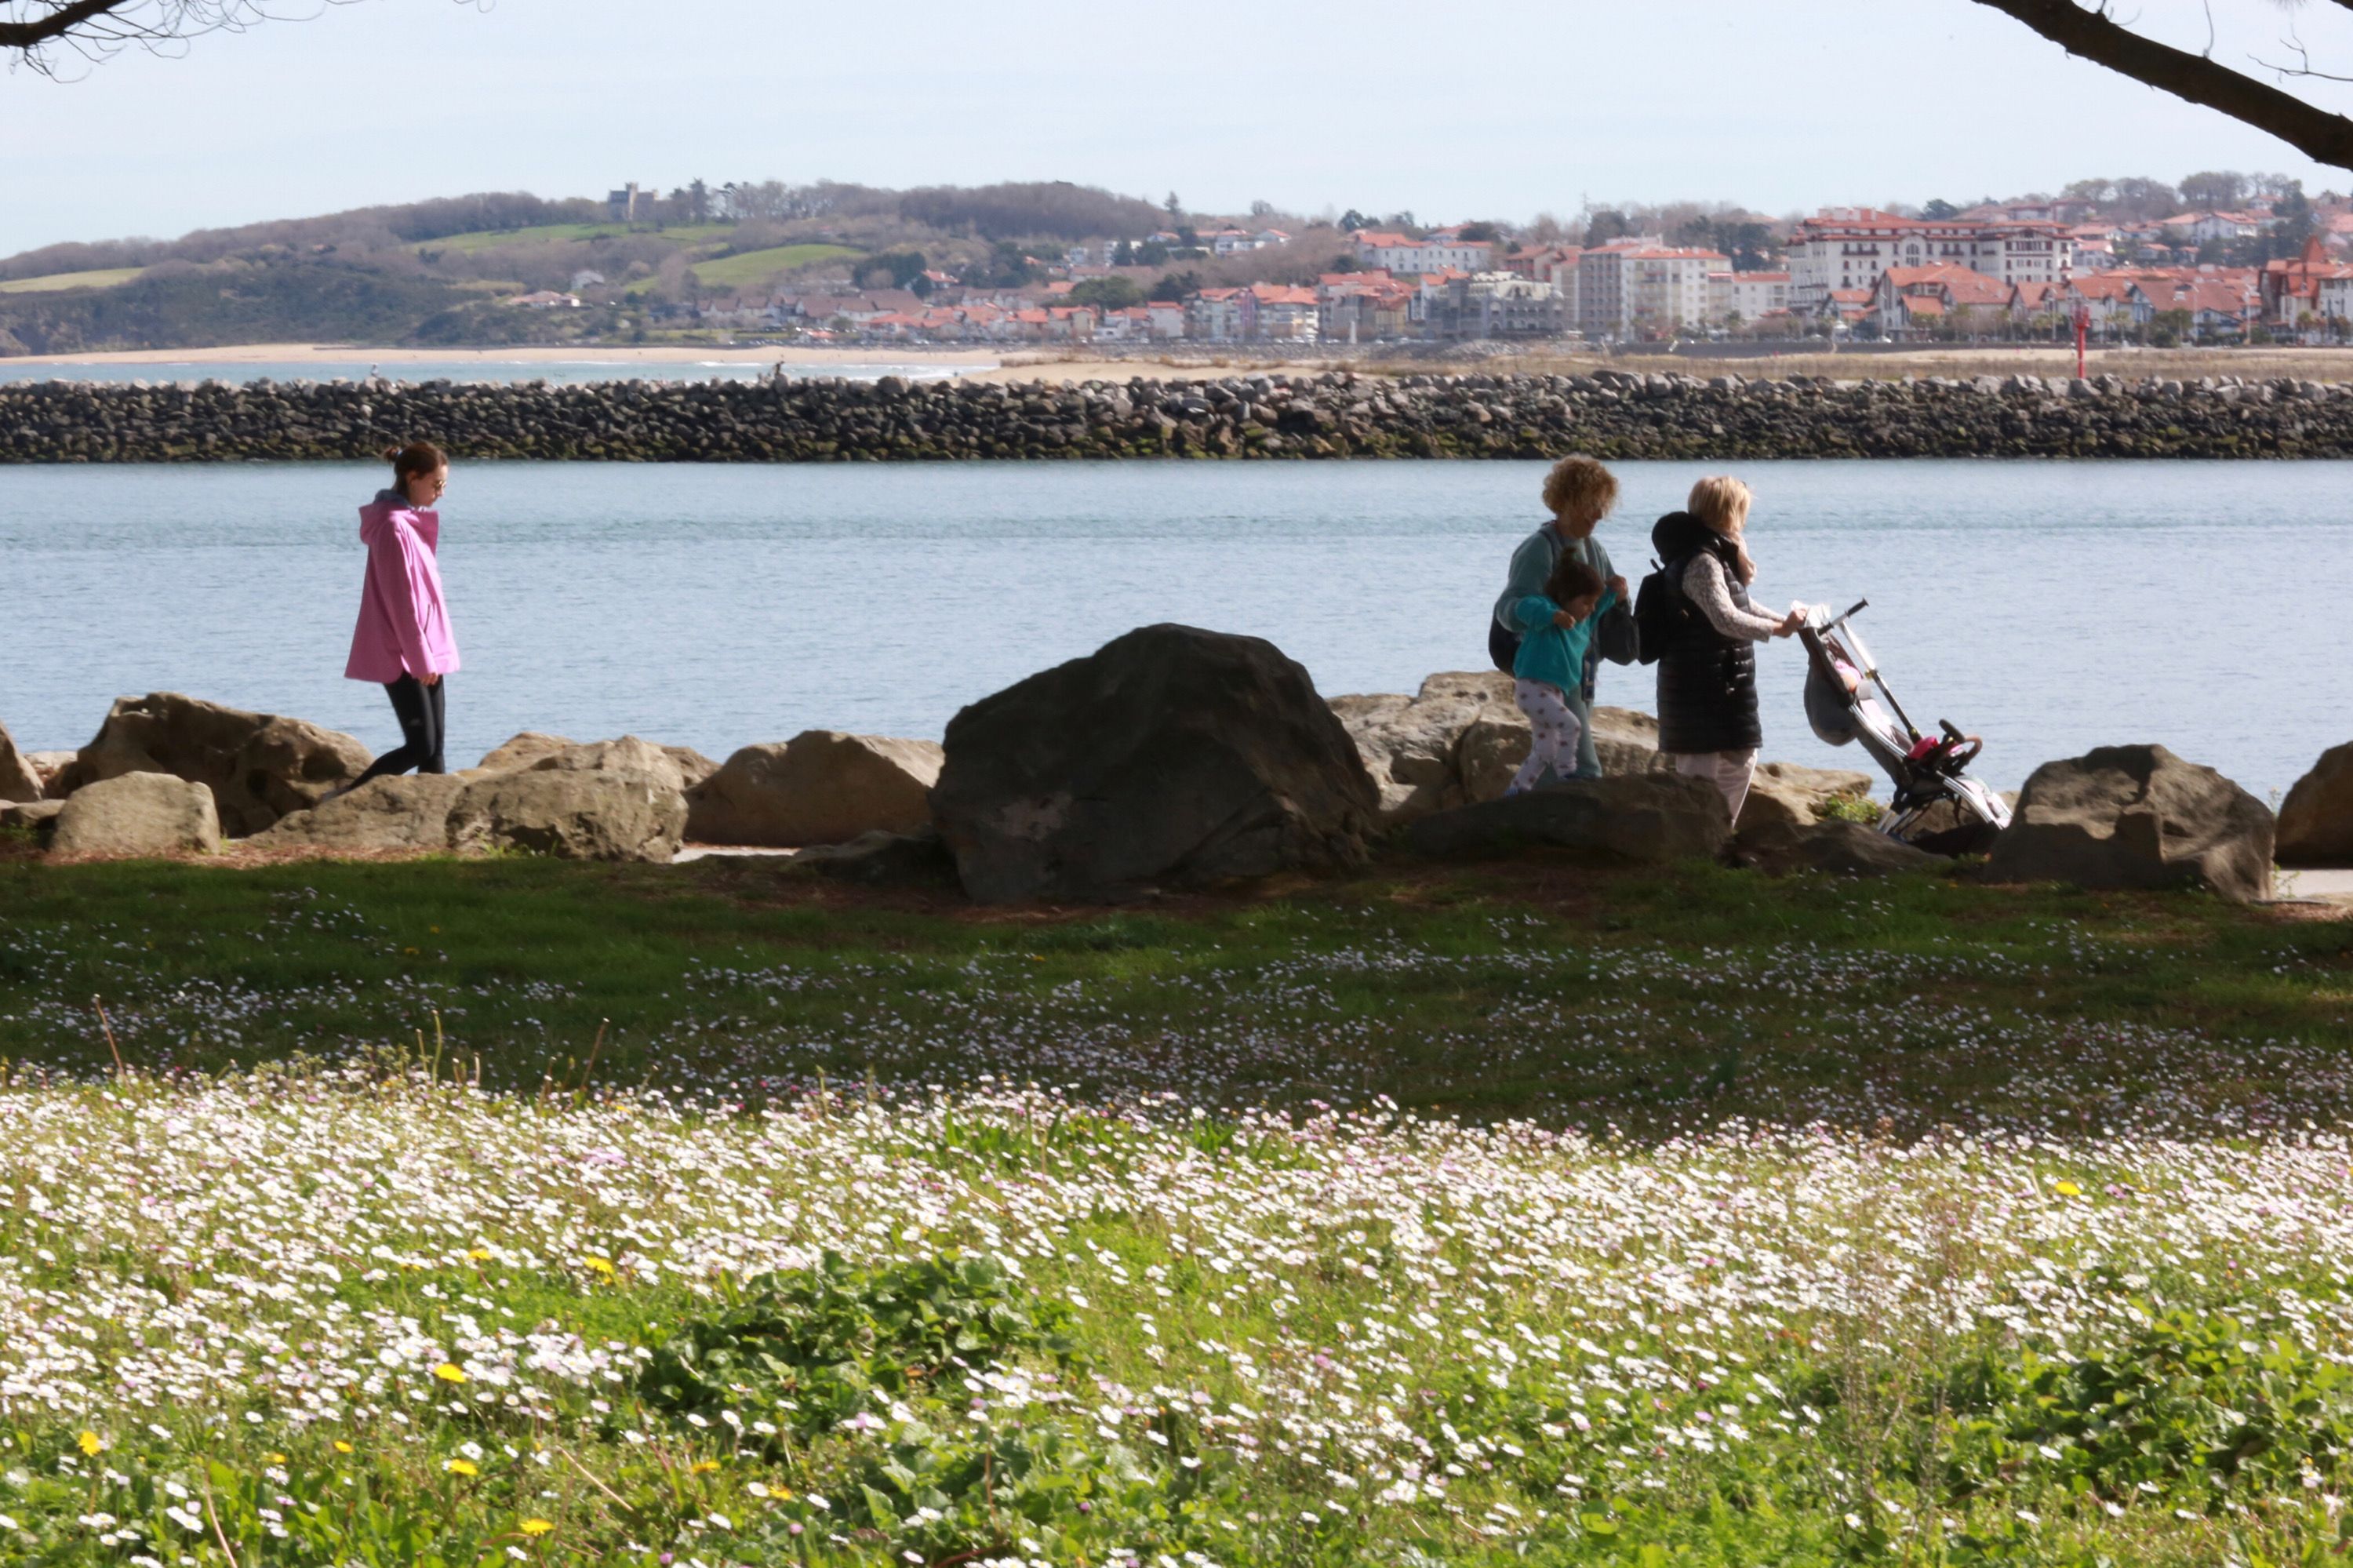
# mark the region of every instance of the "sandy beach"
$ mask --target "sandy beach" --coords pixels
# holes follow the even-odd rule
[[[992,366],[1002,356],[991,351],[940,348],[874,349],[756,346],[558,344],[463,348],[418,348],[310,343],[280,343],[12,357],[10,364],[60,366],[195,364],[228,366],[278,363],[312,358],[345,361],[363,359],[390,366],[406,364],[475,361],[496,363],[640,363],[649,365],[785,363],[807,366],[871,364],[882,360],[940,366]]]
[[[641,365],[649,368],[701,365],[785,366],[797,375],[824,374],[830,367],[902,366],[972,379],[997,381],[1127,379],[1132,376],[1204,376],[1222,373],[1211,363],[1173,365],[1157,357],[1120,358],[1086,355],[1065,357],[1038,347],[979,348],[880,344],[860,347],[568,344],[457,348],[388,347],[315,343],[278,343],[9,357],[5,365],[51,366],[69,376],[77,367],[280,366],[311,359],[338,369],[362,360],[397,378],[406,365]],[[1320,370],[1324,361],[1310,359],[1289,367]]]

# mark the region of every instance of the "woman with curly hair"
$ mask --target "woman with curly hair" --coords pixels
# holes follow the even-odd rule
[[[1492,613],[1489,635],[1491,659],[1501,671],[1514,673],[1522,634],[1514,615],[1523,599],[1544,594],[1564,556],[1589,568],[1609,593],[1609,604],[1596,619],[1572,679],[1561,690],[1562,700],[1578,727],[1575,778],[1601,777],[1590,716],[1599,662],[1630,664],[1638,652],[1627,584],[1593,535],[1599,522],[1616,506],[1619,482],[1599,460],[1577,453],[1556,462],[1543,482],[1542,500],[1551,518],[1520,544],[1513,555],[1508,578]]]

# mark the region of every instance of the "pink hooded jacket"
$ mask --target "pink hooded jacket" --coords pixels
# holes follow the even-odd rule
[[[360,536],[368,552],[362,602],[346,670],[346,678],[388,684],[406,674],[447,673],[460,669],[459,656],[449,624],[437,564],[438,518],[437,511],[418,509],[389,489],[360,509]]]

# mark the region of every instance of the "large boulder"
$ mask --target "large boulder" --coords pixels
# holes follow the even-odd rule
[[[1492,672],[1443,672],[1428,677],[1415,694],[1380,694],[1336,696],[1330,704],[1355,741],[1381,795],[1383,821],[1390,826],[1409,822],[1436,810],[1501,796],[1531,748],[1531,726],[1513,700],[1513,677]],[[1600,706],[1593,714],[1597,754],[1606,774],[1618,775],[1672,770],[1656,750],[1656,720],[1635,710]]]
[[[1166,624],[1140,629],[962,709],[946,727],[944,765],[931,800],[934,821],[969,895],[985,902],[1057,898],[1094,900],[1135,895],[1161,884],[1200,885],[1293,870],[1328,871],[1362,864],[1379,800],[1351,738],[1301,667],[1267,641]]]
[[[688,786],[684,771],[664,747],[633,736],[625,736],[616,739],[573,745],[542,756],[529,765],[532,771],[625,772],[641,774],[660,781],[665,787],[682,793]]]
[[[930,828],[929,793],[939,776],[944,750],[934,742],[810,729],[786,742],[751,746],[737,750],[715,772],[688,790],[688,838],[699,842],[742,845],[794,846],[845,843],[871,832],[909,835]]]
[[[2353,742],[2327,750],[2312,768],[2289,789],[2278,814],[2276,855],[2281,865],[2353,866]]]
[[[0,724],[0,803],[28,801],[44,799],[43,779],[26,757],[18,751],[5,724]]]
[[[2217,771],[2179,758],[2161,745],[2099,747],[2077,758],[2044,763],[2026,781],[2013,821],[1993,843],[1986,874],[1998,881],[2060,881],[2093,889],[2151,889],[2200,885],[2236,902],[2265,898],[2271,895],[2274,821],[2265,804]]]
[[[1842,799],[1857,800],[1868,799],[1873,782],[1870,775],[1856,771],[1827,770],[1778,761],[1764,763],[1756,769],[1736,827],[1743,836],[1773,829],[1801,830],[1814,825],[1832,800]]]
[[[1662,864],[1720,854],[1731,835],[1728,810],[1722,795],[1710,782],[1672,774],[1643,773],[1548,785],[1514,796],[1463,806],[1426,817],[1406,830],[1403,842],[1412,852],[1433,859],[1480,859],[1516,853],[1539,845],[1576,851],[1581,858],[1609,863]]]
[[[627,735],[613,740],[582,743],[543,732],[521,732],[483,757],[475,771],[507,772],[541,768],[572,770],[624,770],[646,772],[685,789],[706,779],[719,767],[712,758],[690,747],[660,745]]]
[[[571,749],[579,744],[566,737],[544,732],[524,731],[517,734],[485,755],[477,765],[477,770],[490,772],[511,772],[530,768],[543,758]]]
[[[450,848],[449,823],[453,806],[469,781],[455,775],[405,775],[378,778],[350,792],[336,796],[310,810],[292,813],[245,842],[253,849],[309,852],[327,855],[438,853]]]
[[[146,771],[124,774],[82,786],[65,800],[57,819],[52,851],[58,856],[71,858],[155,858],[216,852],[221,847],[222,834],[214,793],[200,784],[161,772]]]
[[[1867,824],[1849,821],[1831,820],[1798,825],[1775,821],[1753,832],[1744,824],[1741,835],[1742,854],[1748,863],[1777,876],[1809,871],[1853,877],[1874,877],[1912,871],[1951,872],[1952,861],[1890,836]]]
[[[1461,803],[1464,798],[1459,755],[1463,734],[1488,706],[1482,695],[1453,693],[1423,695],[1411,697],[1399,694],[1347,694],[1331,698],[1330,706],[1352,738],[1378,793],[1381,821],[1393,826]]]
[[[237,710],[170,692],[117,700],[94,739],[80,749],[72,764],[50,784],[49,794],[69,797],[91,784],[135,773],[164,773],[203,785],[212,793],[221,826],[233,838],[261,832],[288,813],[314,806],[323,795],[353,780],[370,763],[371,752],[356,738],[296,719]]]
[[[1509,699],[1509,677],[1496,677],[1505,683],[1504,701],[1488,705],[1463,734],[1460,760],[1465,799],[1474,801],[1500,799],[1532,749],[1532,729],[1526,718]],[[1658,726],[1654,716],[1634,710],[1598,705],[1591,713],[1597,758],[1606,777],[1626,777],[1673,773],[1673,763],[1657,750]]]
[[[448,816],[448,847],[462,853],[510,849],[571,859],[667,863],[674,857],[685,829],[685,797],[668,779],[632,770],[559,768],[494,773],[464,780]]]

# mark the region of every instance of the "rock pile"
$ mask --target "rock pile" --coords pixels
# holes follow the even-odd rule
[[[168,774],[206,787],[213,797],[220,828],[233,838],[267,830],[289,812],[308,809],[329,792],[355,779],[372,759],[368,749],[354,737],[297,719],[248,712],[169,692],[116,700],[96,736],[48,785],[49,795],[70,798],[89,785],[132,774]]]
[[[1385,456],[1535,458],[1578,448],[1609,459],[1978,456],[2313,457],[2353,455],[2353,386],[2293,379],[2066,380],[2020,376],[1892,380],[1701,376],[1605,370],[1580,376],[1276,374],[1059,384],[838,379],[569,385],[352,382],[182,387],[48,382],[0,386],[0,462],[372,459],[391,440],[432,438],[461,458],[777,461],[1155,456],[1293,458]]]

